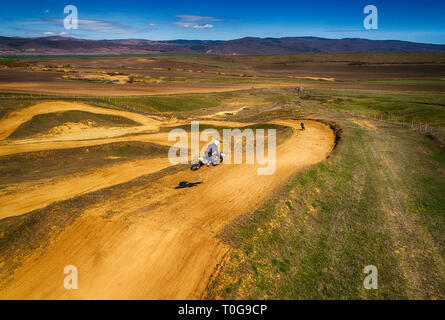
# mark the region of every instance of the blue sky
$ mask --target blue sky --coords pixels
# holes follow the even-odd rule
[[[201,0],[175,1],[166,0],[124,1],[86,1],[82,0],[70,1],[27,1],[15,0],[2,3],[0,15],[0,35],[5,36],[37,37],[59,35],[90,39],[107,39],[140,38],[154,40],[191,39],[226,40],[249,36],[258,37],[312,36],[332,38],[358,37],[372,39],[390,39],[445,44],[445,0],[367,1],[355,0],[320,1],[316,0],[303,1],[295,0],[291,1],[273,0],[265,1]],[[63,24],[64,15],[63,10],[66,5],[75,5],[78,10],[79,25],[77,30],[65,30]],[[369,4],[375,5],[378,10],[378,30],[367,30],[363,28],[364,7]]]

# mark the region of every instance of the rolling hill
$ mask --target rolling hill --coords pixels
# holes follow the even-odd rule
[[[357,38],[329,39],[314,37],[257,38],[251,37],[224,41],[220,40],[178,40],[156,41],[140,39],[94,40],[79,39],[66,37],[44,37],[36,38],[0,37],[0,55],[81,55],[104,54],[154,54],[159,53],[182,54],[221,54],[225,55],[240,54],[283,54],[306,53],[341,53],[364,52],[445,52],[445,45],[430,44],[393,40],[372,40]]]

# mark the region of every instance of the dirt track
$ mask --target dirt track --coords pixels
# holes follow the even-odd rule
[[[213,168],[204,168],[196,172],[184,171],[166,176],[154,182],[143,191],[129,190],[117,199],[108,200],[86,211],[57,237],[53,239],[44,252],[36,252],[17,269],[11,281],[0,284],[0,298],[7,299],[128,299],[183,299],[200,297],[214,268],[228,249],[214,236],[228,223],[236,217],[260,206],[272,191],[296,171],[325,159],[334,146],[334,134],[328,126],[314,121],[306,121],[307,131],[294,130],[293,135],[277,147],[277,167],[275,173],[269,176],[257,176],[257,165],[223,165]],[[1,218],[24,213],[51,203],[131,180],[141,175],[157,171],[169,165],[168,160],[164,158],[129,162],[74,176],[69,176],[42,187],[31,186],[19,193],[10,194],[0,197]],[[63,286],[63,270],[65,265],[75,265],[79,272],[79,290],[65,290]],[[169,143],[164,133],[132,136],[131,139]],[[10,125],[2,128],[2,138],[23,119],[31,119],[27,116],[16,116]],[[84,141],[47,142],[47,146],[63,144],[64,148],[76,146]],[[180,181],[202,183],[190,188],[174,189]],[[131,138],[116,137],[104,139],[94,139],[95,143],[107,143]],[[299,121],[283,120],[275,123],[296,128]],[[103,217],[109,211],[119,212],[107,220]],[[140,119],[144,125],[160,125],[147,118],[145,123]],[[83,111],[97,112],[99,108],[91,109],[87,105]],[[209,124],[229,124],[208,121]],[[110,113],[114,110],[100,109]]]
[[[95,107],[80,103],[56,101],[57,102],[48,102],[40,103],[16,112],[14,112],[5,119],[0,121],[0,140],[6,139],[9,135],[23,123],[29,120],[34,116],[40,114],[52,113],[75,110],[101,114],[121,116],[135,121],[143,125],[146,129],[159,130],[159,122],[153,119],[136,113]]]
[[[137,85],[125,84],[121,85],[92,83],[79,81],[77,83],[69,82],[70,89],[67,95],[67,85],[66,81],[62,80],[54,82],[43,81],[23,82],[11,82],[9,79],[7,83],[0,83],[0,88],[1,92],[5,92],[33,94],[53,94],[70,96],[74,95],[91,96],[114,96],[137,95],[158,95],[192,93],[224,92],[238,90],[245,90],[250,89],[253,85],[257,88],[286,87],[292,87],[292,85],[286,82],[280,83],[250,84],[251,83],[229,84],[181,83],[153,84],[147,85]]]

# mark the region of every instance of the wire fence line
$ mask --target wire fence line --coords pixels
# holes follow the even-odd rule
[[[90,95],[86,96],[66,95],[57,95],[35,94],[28,94],[6,93],[0,93],[0,99],[29,100],[44,100],[65,100],[70,101],[109,104],[113,105],[112,106],[145,114],[150,115],[158,115],[159,112],[154,112],[150,110],[147,110],[144,106],[129,102],[125,100],[125,98],[134,97],[136,96],[94,96]]]
[[[387,113],[362,112],[358,111],[352,111],[348,113],[354,117],[378,122],[390,124],[391,125],[405,127],[418,132],[429,136],[439,141],[440,143],[445,145],[445,128],[441,126],[435,126],[428,123],[428,121],[416,121],[413,119],[408,119],[399,116],[397,117]]]
[[[97,101],[101,102],[105,101],[109,101],[111,102],[119,100],[117,99],[122,99],[122,96],[106,96],[84,95],[64,95],[30,94],[4,93],[0,93],[0,98],[20,100],[38,99],[53,100],[51,99],[66,100],[80,100]]]
[[[107,99],[109,101],[108,97],[94,96],[90,96],[62,95],[58,95],[36,94],[28,94],[6,93],[0,93],[0,98],[9,99],[21,100],[38,99],[53,100],[51,99],[68,100],[66,99],[75,100],[96,100],[98,101]]]

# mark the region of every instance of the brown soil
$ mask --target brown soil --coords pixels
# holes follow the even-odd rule
[[[275,173],[269,176],[257,176],[258,165],[223,165],[213,168],[203,168],[197,172],[182,171],[165,176],[145,186],[144,190],[122,189],[119,197],[111,198],[84,209],[76,220],[52,239],[46,248],[37,249],[29,256],[19,259],[21,265],[15,271],[12,277],[0,283],[0,298],[11,299],[70,299],[103,298],[166,299],[199,298],[206,286],[210,275],[228,248],[214,236],[228,223],[238,216],[261,205],[272,191],[299,169],[321,161],[327,157],[334,146],[335,136],[329,126],[315,121],[306,121],[307,131],[297,130],[299,121],[277,120],[270,123],[293,127],[293,134],[277,147],[277,167]],[[24,183],[17,190],[0,196],[1,218],[23,214],[63,200],[77,197],[112,186],[118,185],[150,173],[155,173],[172,166],[165,157],[130,161],[71,175],[40,183]],[[79,289],[67,291],[63,287],[63,267],[69,263],[78,267],[80,279]],[[169,144],[166,133],[143,134],[147,140]],[[7,131],[20,123],[18,115],[13,115],[4,122],[9,124]],[[205,124],[236,127],[245,124],[210,121]],[[190,182],[193,187],[174,189],[181,181]],[[99,139],[104,143],[116,142],[117,138]],[[62,141],[72,147],[82,141]],[[47,141],[48,148],[59,143]]]

